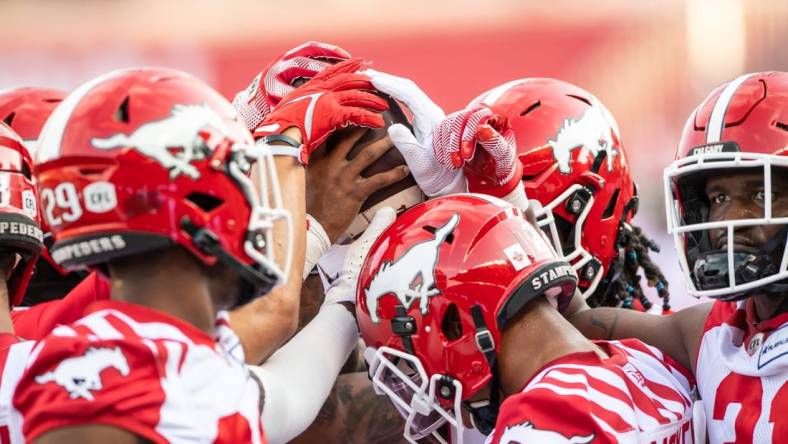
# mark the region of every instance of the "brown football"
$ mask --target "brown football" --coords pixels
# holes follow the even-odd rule
[[[383,206],[389,206],[395,209],[398,214],[415,205],[425,200],[425,196],[417,185],[412,175],[408,175],[405,179],[382,189],[372,194],[364,203],[359,214],[338,242],[344,242],[354,239],[363,232],[377,209]],[[382,114],[387,127],[376,129],[368,129],[348,154],[348,158],[351,159],[358,155],[364,148],[373,142],[387,136],[386,128],[395,123],[401,123],[411,128],[409,120],[399,103],[389,97],[378,93],[382,97],[387,99],[390,108]],[[362,176],[366,177],[389,170],[406,163],[398,149],[392,144],[389,151],[362,172]],[[353,128],[348,128],[336,132],[330,136],[325,145],[326,153],[331,150],[341,138],[345,137]]]

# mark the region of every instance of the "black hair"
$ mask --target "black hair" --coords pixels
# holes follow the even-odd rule
[[[668,283],[659,267],[651,259],[650,252],[659,252],[660,248],[655,242],[646,236],[641,228],[622,221],[619,231],[617,245],[619,252],[619,257],[611,263],[610,269],[593,294],[588,297],[587,302],[591,307],[610,306],[614,307],[633,308],[634,300],[639,300],[646,310],[650,309],[652,304],[644,294],[639,271],[642,270],[648,286],[656,289],[659,296],[662,300],[663,311],[670,310]]]

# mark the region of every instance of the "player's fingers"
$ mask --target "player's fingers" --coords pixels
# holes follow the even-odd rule
[[[329,155],[332,159],[332,161],[338,162],[342,160],[346,160],[349,153],[352,149],[368,130],[365,128],[356,128],[348,133],[347,136],[340,140]]]
[[[274,73],[280,81],[286,84],[292,84],[294,80],[299,78],[310,79],[326,69],[331,65],[327,62],[315,60],[303,57],[297,57],[275,67]]]
[[[381,158],[388,151],[393,148],[393,144],[387,136],[364,146],[355,158],[351,160],[348,166],[348,173],[356,176],[360,176],[361,172]]]
[[[484,108],[470,112],[466,117],[465,125],[462,129],[462,133],[459,154],[459,159],[463,162],[472,158],[475,152],[478,141],[477,137],[480,125],[484,124],[492,113],[487,108]]]
[[[316,78],[324,79],[334,77],[340,74],[347,73],[354,73],[369,64],[366,59],[360,57],[356,57],[336,64],[329,67],[325,70],[316,76]]]
[[[406,165],[399,165],[389,170],[374,175],[364,179],[361,183],[361,185],[367,194],[371,194],[381,189],[398,182],[407,177],[410,171]]]
[[[335,93],[336,100],[342,105],[345,106],[365,108],[373,111],[382,112],[388,109],[388,104],[386,100],[372,93],[364,91],[350,90],[352,91],[343,91]]]
[[[314,58],[321,58],[342,60],[351,58],[351,54],[347,51],[339,46],[324,42],[312,41],[308,41],[287,52],[283,58],[288,58],[300,56]]]
[[[347,123],[368,128],[380,128],[385,126],[385,122],[381,114],[359,108],[357,108],[348,116]]]
[[[497,143],[504,143],[504,139],[502,135],[495,130],[491,125],[487,124],[482,124],[477,127],[475,138],[478,144],[482,146],[485,150],[489,151],[488,147],[493,146]]]
[[[367,77],[360,74],[352,73],[344,73],[336,76],[331,80],[331,90],[336,91],[361,90],[374,91],[375,89],[371,82]]]

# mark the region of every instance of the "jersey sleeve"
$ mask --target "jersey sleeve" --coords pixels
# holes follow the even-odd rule
[[[38,340],[49,334],[58,324],[69,324],[79,319],[88,305],[95,301],[109,299],[110,290],[109,283],[95,271],[87,277],[75,287],[62,299],[42,303],[23,310],[14,310],[11,314],[15,332],[20,337],[31,340]]]
[[[496,444],[525,443],[573,443],[577,444],[594,443],[618,443],[619,439],[602,428],[592,415],[592,406],[588,399],[582,395],[580,390],[572,388],[558,389],[559,393],[550,388],[537,384],[523,393],[511,396],[502,403],[491,443]]]
[[[715,327],[731,321],[732,316],[736,313],[738,309],[735,302],[731,302],[715,301],[713,304],[705,322],[703,331],[704,333]],[[744,316],[744,311],[742,310],[739,316]]]
[[[52,335],[35,345],[30,364],[21,379],[13,398],[14,408],[22,415],[23,421],[22,431],[27,443],[50,431],[65,427],[90,424],[101,424],[115,426],[156,443],[166,442],[156,430],[165,396],[159,377],[164,371],[157,356],[166,350],[154,351],[143,343],[124,340],[89,342],[78,336],[56,336]]]

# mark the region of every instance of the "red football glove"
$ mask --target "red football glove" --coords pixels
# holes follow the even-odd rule
[[[237,93],[233,103],[241,119],[250,131],[256,129],[263,120],[280,101],[285,96],[295,89],[294,83],[299,79],[310,79],[330,66],[335,62],[350,59],[351,55],[340,47],[326,43],[309,41],[287,52],[272,62],[255,77],[248,88]]]
[[[302,136],[302,146],[291,150],[281,150],[276,154],[291,154],[298,157],[303,164],[307,164],[311,153],[336,129],[351,125],[373,128],[380,128],[384,126],[384,121],[380,113],[388,109],[387,101],[373,93],[361,90],[374,90],[369,78],[357,73],[367,62],[361,58],[355,58],[329,67],[304,85],[296,89],[282,100],[254,132],[255,138],[278,134],[291,127],[298,127]]]
[[[433,145],[436,157],[441,164],[450,169],[463,168],[468,184],[468,191],[500,197],[508,196],[522,181],[522,166],[516,155],[516,147],[513,133],[505,116],[486,106],[477,106],[450,114],[441,122],[436,130]]]

